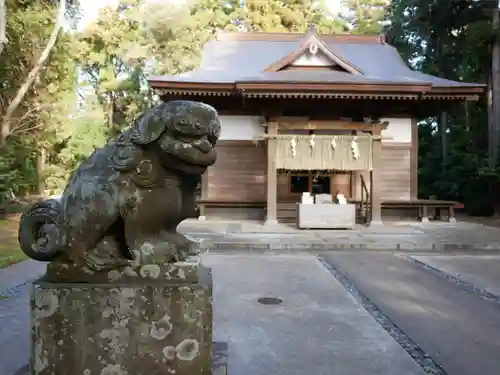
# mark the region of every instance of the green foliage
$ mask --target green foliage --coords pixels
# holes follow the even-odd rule
[[[426,73],[456,80],[487,83],[491,70],[491,44],[494,35],[492,31],[492,10],[497,7],[497,1],[452,0],[393,0],[389,12],[390,25],[387,29],[390,43],[395,45],[407,60]],[[447,122],[442,124],[436,119],[427,119],[419,127],[419,192],[424,199],[436,194],[440,199],[453,199],[464,203],[467,211],[473,214],[491,214],[494,206],[498,203],[497,192],[500,185],[500,168],[488,166],[487,143],[488,127],[486,99],[482,98],[479,102],[456,106],[447,112]],[[440,135],[446,131],[446,151],[442,153]]]
[[[153,96],[146,82],[147,74],[172,75],[192,70],[199,64],[202,47],[219,30],[244,30],[288,32],[303,32],[313,23],[322,34],[348,31],[347,21],[327,12],[322,0],[245,0],[190,0],[183,4],[137,0],[121,0],[115,5],[100,9],[98,17],[80,31],[76,32],[75,26],[80,17],[77,0],[68,4],[68,23],[72,29],[61,33],[49,59],[14,115],[12,122],[12,135],[0,158],[0,200],[11,193],[24,194],[31,193],[43,178],[47,192],[55,193],[63,187],[72,170],[96,148],[102,146],[108,138],[127,125],[146,107],[152,103]],[[9,42],[0,60],[0,116],[3,114],[44,48],[56,19],[56,3],[45,0],[7,0]],[[36,176],[36,156],[42,152],[45,156],[44,176]],[[365,21],[375,13],[362,11]],[[358,21],[355,26],[362,28]]]
[[[203,0],[191,2],[186,5],[177,5],[169,3],[147,2],[143,0],[126,0],[100,10],[98,18],[86,27],[77,37],[73,50],[79,65],[83,72],[86,80],[93,88],[103,109],[106,113],[108,127],[113,131],[119,130],[128,123],[151,102],[152,96],[148,89],[145,78],[147,74],[172,75],[195,69],[198,64],[203,45],[220,29],[233,29],[244,28],[248,30],[267,31],[305,31],[310,23],[315,23],[322,32],[328,33],[346,30],[345,23],[327,15],[320,2],[305,0],[271,1],[248,0],[243,3],[237,0],[224,1],[216,0]]]
[[[84,74],[84,78],[92,87],[107,115],[107,123],[111,130],[117,131],[128,123],[147,103],[147,97],[141,86],[144,82],[144,66],[148,53],[148,47],[145,43],[145,33],[141,25],[139,2],[134,1],[120,2],[116,7],[109,6],[100,10],[97,19],[93,22],[78,36],[73,46],[73,51],[80,68]]]
[[[391,2],[390,0],[346,0],[345,3],[348,9],[347,15],[347,19],[355,34],[376,34],[380,33],[383,27],[383,22],[385,19],[387,9]]]
[[[311,23],[322,33],[354,32],[359,34],[379,32],[383,27],[390,41],[410,64],[426,73],[456,80],[487,83],[491,70],[491,44],[495,35],[491,24],[491,13],[497,1],[450,0],[344,0],[345,10],[342,17],[327,13],[322,1],[306,0],[190,0],[181,6],[166,2],[150,2],[143,0],[121,0],[116,5],[101,9],[97,18],[81,31],[62,33],[46,65],[14,115],[13,122],[14,134],[0,156],[0,202],[11,193],[22,194],[33,190],[37,182],[35,167],[35,153],[42,148],[47,156],[44,176],[47,189],[52,193],[60,190],[74,168],[96,148],[102,146],[110,136],[124,127],[141,111],[152,103],[153,96],[145,80],[148,74],[173,75],[194,69],[199,64],[202,47],[219,30],[282,32],[304,32]],[[478,102],[455,106],[448,114],[446,124],[435,118],[423,119],[419,127],[419,192],[424,199],[434,194],[443,199],[454,199],[465,203],[466,208],[473,213],[489,213],[493,204],[499,204],[496,192],[500,187],[500,170],[487,163],[487,102],[483,99]],[[44,0],[7,0],[9,42],[0,60],[0,117],[4,112],[44,47],[55,21],[55,3]],[[73,25],[78,19],[78,3],[72,3],[68,16]],[[446,131],[446,154],[443,160],[440,135]]]
[[[242,7],[237,8],[235,12],[237,24],[241,25],[245,29],[249,31],[282,32],[305,32],[310,24],[314,24],[320,33],[334,33],[343,32],[348,29],[344,20],[329,15],[324,5],[320,2],[308,0],[269,1],[253,0],[247,0]]]
[[[54,128],[53,137],[51,140],[54,152],[48,155],[46,168],[44,170],[45,185],[48,192],[52,194],[59,193],[65,185],[72,171],[96,149],[103,146],[109,138],[109,129],[105,125],[105,115],[95,95],[88,95],[85,101],[81,105],[77,105],[75,92],[73,95],[69,95],[59,104],[65,107],[71,109],[71,115],[61,119],[53,118],[53,124],[59,124],[59,126]]]
[[[10,144],[2,150],[2,155],[0,158],[0,205],[7,204],[13,193],[15,195],[20,194],[33,188],[36,182],[36,175],[34,163],[34,154],[21,141],[11,142]]]
[[[0,157],[0,201],[14,194],[25,194],[33,191],[37,183],[37,176],[35,170],[35,154],[38,149],[51,150],[51,136],[55,131],[53,127],[59,125],[53,121],[56,116],[63,117],[66,108],[60,105],[61,98],[75,88],[75,64],[70,54],[71,36],[64,32],[59,38],[56,47],[52,50],[49,58],[19,107],[13,116],[11,124],[11,136]],[[4,113],[38,59],[48,40],[56,19],[56,3],[38,0],[20,2],[13,0],[7,2],[8,17],[7,32],[9,41],[0,59],[0,118]],[[71,6],[70,10],[74,17],[76,8]]]

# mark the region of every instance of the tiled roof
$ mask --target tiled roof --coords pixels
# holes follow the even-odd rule
[[[295,82],[299,83],[316,82],[336,83],[413,84],[429,84],[435,87],[483,87],[479,84],[451,81],[411,70],[402,59],[396,49],[382,41],[367,43],[365,39],[356,42],[356,38],[352,36],[349,41],[343,42],[342,38],[320,37],[331,51],[359,69],[363,74],[354,74],[332,70],[289,71],[285,70],[274,72],[264,72],[267,67],[297,50],[301,45],[301,40],[297,38],[284,37],[281,41],[274,33],[271,41],[263,38],[222,38],[218,40],[212,40],[205,45],[201,63],[199,69],[175,76],[150,76],[148,81],[155,82],[226,83],[263,82]]]

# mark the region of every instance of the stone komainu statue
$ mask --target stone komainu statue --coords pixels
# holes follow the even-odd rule
[[[206,168],[216,161],[215,145],[221,128],[216,110],[210,106],[197,102],[187,101],[171,101],[148,109],[134,122],[132,126],[102,148],[97,150],[75,170],[60,200],[49,199],[35,204],[21,218],[19,229],[19,240],[22,251],[31,258],[40,261],[57,261],[87,267],[97,271],[117,268],[133,259],[134,250],[138,250],[146,244],[157,251],[163,251],[167,262],[185,259],[187,255],[181,251],[189,240],[176,232],[176,228],[181,221],[193,215],[196,208],[195,190]]]

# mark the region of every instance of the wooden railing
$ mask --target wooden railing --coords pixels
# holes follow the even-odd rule
[[[363,219],[364,224],[368,224],[371,220],[371,200],[370,193],[365,182],[363,175],[360,175],[361,187],[361,194],[360,211],[360,215]]]

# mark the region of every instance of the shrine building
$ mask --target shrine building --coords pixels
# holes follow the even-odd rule
[[[340,191],[355,207],[358,222],[375,223],[387,218],[401,217],[414,211],[419,218],[427,220],[427,208],[445,208],[453,220],[453,203],[418,199],[418,143],[417,122],[428,116],[434,116],[467,100],[477,100],[485,90],[485,85],[452,81],[411,70],[392,46],[380,35],[320,35],[311,27],[307,33],[222,32],[204,46],[201,64],[197,70],[174,76],[153,76],[148,79],[150,85],[163,101],[182,99],[200,101],[211,105],[218,110],[222,126],[221,137],[217,144],[218,160],[202,178],[200,198],[200,219],[256,219],[272,223],[296,220],[298,204],[303,192],[334,195]]]

